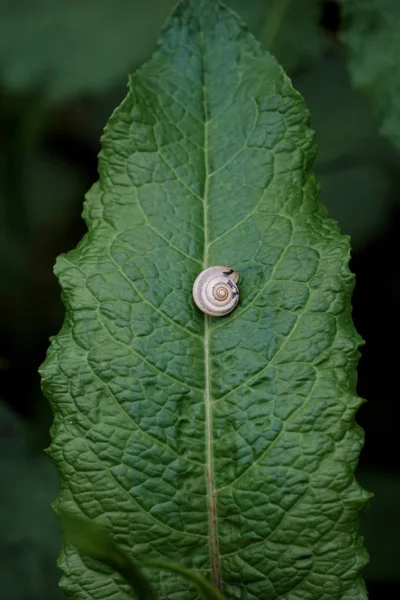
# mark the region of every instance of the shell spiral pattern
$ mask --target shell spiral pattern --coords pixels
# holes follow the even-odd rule
[[[238,303],[239,299],[239,291],[237,285],[239,277],[239,273],[228,267],[224,266],[214,266],[206,269],[199,274],[193,285],[193,298],[198,308],[203,312],[208,315],[216,317],[224,316],[234,310]]]

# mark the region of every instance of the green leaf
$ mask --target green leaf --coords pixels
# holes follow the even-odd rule
[[[224,600],[218,591],[216,587],[211,584],[205,579],[193,571],[180,566],[180,565],[173,563],[169,563],[165,561],[148,561],[143,565],[149,567],[156,568],[180,575],[191,583],[196,587],[200,600]]]
[[[349,243],[317,201],[318,186],[311,169],[316,150],[305,104],[271,54],[265,54],[233,13],[212,0],[188,0],[181,3],[168,21],[159,50],[130,80],[128,95],[105,128],[99,162],[100,179],[87,196],[84,213],[89,232],[75,250],[59,258],[55,269],[63,288],[67,319],[53,343],[42,371],[44,391],[52,402],[55,416],[51,454],[60,469],[62,507],[106,525],[116,543],[135,560],[174,562],[210,578],[227,598],[337,600],[366,597],[360,569],[367,559],[358,532],[358,515],[368,496],[356,483],[353,473],[364,439],[353,419],[361,401],[355,392],[359,338],[352,325],[350,298],[354,280],[348,268]],[[233,314],[217,320],[197,311],[190,292],[194,279],[204,267],[225,263],[241,272],[241,301]],[[62,563],[64,588],[76,598],[123,597],[122,581],[83,562],[73,550],[67,548]],[[197,597],[178,576],[150,572],[150,580],[161,597],[192,599]]]
[[[341,38],[347,47],[349,55],[349,70],[354,85],[368,94],[381,122],[381,132],[390,139],[396,146],[400,148],[400,79],[399,64],[400,42],[400,3],[396,0],[342,0],[344,27]]]
[[[81,554],[89,556],[94,559],[103,563],[107,566],[116,571],[127,581],[135,593],[135,597],[139,600],[157,600],[158,597],[150,584],[140,570],[130,558],[116,546],[105,530],[87,519],[83,519],[70,514],[60,509],[60,515],[65,542],[68,544],[73,544]]]
[[[157,596],[144,575],[140,572],[142,567],[146,567],[171,572],[180,575],[195,586],[201,598],[205,600],[223,600],[216,588],[196,573],[179,565],[163,561],[148,561],[135,564],[129,556],[116,546],[106,531],[93,522],[70,514],[60,509],[60,515],[66,543],[75,545],[79,552],[103,563],[121,574],[131,586],[139,600],[157,600]]]

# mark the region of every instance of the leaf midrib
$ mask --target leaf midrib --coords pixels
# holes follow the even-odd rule
[[[211,574],[213,584],[222,592],[219,546],[218,540],[216,494],[214,476],[213,453],[213,405],[211,391],[210,332],[208,315],[204,314],[204,370],[205,386],[204,393],[205,415],[206,470],[207,500],[208,509]],[[203,203],[204,235],[203,270],[208,267],[209,241],[209,206],[208,208],[210,171],[209,156],[209,113],[206,89],[206,71],[204,58],[205,54],[204,32],[200,31],[200,36],[202,59],[202,92],[204,123],[204,182]]]

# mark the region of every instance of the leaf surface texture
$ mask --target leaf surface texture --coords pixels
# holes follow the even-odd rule
[[[212,1],[181,2],[166,26],[158,52],[130,79],[128,96],[110,118],[104,133],[99,161],[100,178],[87,196],[84,213],[89,232],[76,249],[58,259],[56,271],[62,285],[66,311],[65,324],[53,343],[42,371],[45,391],[53,403],[55,415],[51,452],[63,478],[60,501],[67,510],[82,514],[108,527],[116,541],[135,558],[172,561],[196,570],[220,586],[226,599],[266,600],[291,599],[334,600],[366,597],[359,569],[366,561],[358,531],[358,513],[366,498],[352,475],[364,439],[353,419],[361,400],[355,395],[355,370],[359,340],[352,324],[350,298],[354,280],[348,269],[349,242],[317,201],[318,187],[311,170],[315,149],[305,104],[273,57],[264,53],[234,13]],[[204,267],[224,263],[240,272],[241,303],[231,315],[220,319],[207,318],[195,308],[191,295],[193,280]],[[118,577],[81,558],[68,546],[62,559],[63,587],[76,599],[125,598],[126,588]],[[197,593],[175,575],[149,573],[162,598],[193,600]]]

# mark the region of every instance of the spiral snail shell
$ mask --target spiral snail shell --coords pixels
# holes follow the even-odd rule
[[[214,266],[206,269],[199,274],[194,282],[192,291],[194,300],[198,308],[207,315],[218,317],[223,316],[234,310],[239,300],[239,292],[237,284],[239,277],[239,273],[228,267],[224,266]]]

